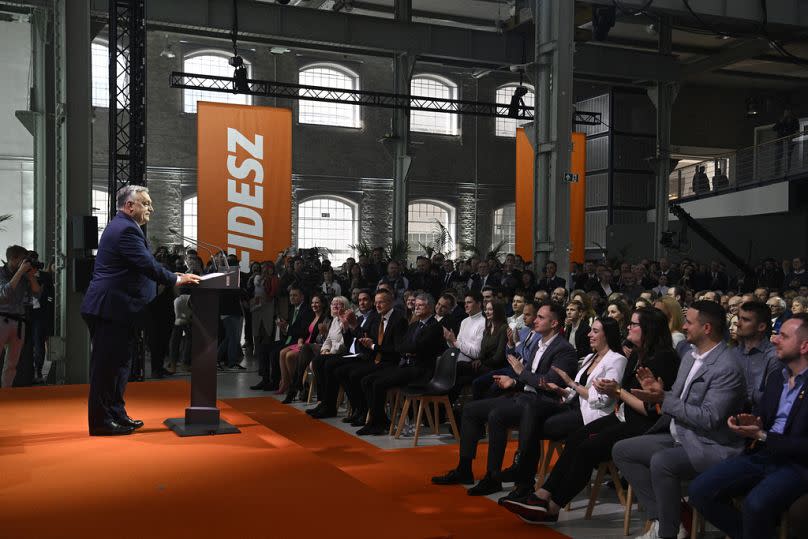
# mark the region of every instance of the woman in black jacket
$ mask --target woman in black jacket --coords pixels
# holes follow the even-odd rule
[[[535,493],[515,490],[499,502],[505,507],[529,522],[556,522],[561,508],[568,504],[589,482],[593,468],[602,462],[610,460],[612,448],[618,441],[643,434],[656,422],[661,415],[655,405],[646,404],[632,395],[631,389],[640,389],[640,384],[636,377],[637,368],[646,367],[657,377],[662,378],[666,391],[670,389],[676,377],[679,365],[679,357],[673,349],[667,316],[656,308],[642,308],[632,313],[628,328],[628,340],[633,347],[621,382],[599,378],[592,384],[596,390],[617,399],[616,412],[596,420],[579,429],[568,437],[562,454],[543,486]]]

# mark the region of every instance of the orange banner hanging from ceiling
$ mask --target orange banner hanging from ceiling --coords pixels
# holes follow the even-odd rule
[[[534,153],[524,128],[517,128],[516,133],[516,177],[515,200],[515,252],[526,261],[532,260],[534,255],[534,187]]]
[[[290,109],[203,102],[198,102],[198,240],[222,247],[229,254],[236,254],[244,272],[252,261],[275,260],[279,252],[291,245],[291,169],[292,149],[291,134],[292,118]],[[199,255],[206,253],[203,247]]]
[[[534,151],[523,128],[517,128],[516,133],[516,182],[515,186],[516,206],[515,217],[516,253],[526,260],[532,260],[534,256],[534,235],[536,231],[534,224],[534,202],[535,198],[534,167]],[[586,134],[577,132],[572,134],[571,172],[578,175],[578,180],[570,185],[570,262],[583,262],[585,254],[585,206]]]

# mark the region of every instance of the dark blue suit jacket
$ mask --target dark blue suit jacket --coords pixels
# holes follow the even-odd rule
[[[760,407],[763,429],[767,431],[767,440],[765,444],[755,444],[755,448],[764,447],[766,452],[770,454],[778,460],[790,461],[803,467],[804,472],[808,475],[808,407],[805,403],[805,395],[808,390],[808,382],[804,384],[797,396],[788,417],[783,435],[770,431],[775,421],[782,391],[785,380],[781,372],[773,372],[768,379]]]
[[[169,286],[175,286],[177,275],[164,268],[154,257],[150,251],[144,233],[138,224],[124,213],[119,211],[106,227],[100,239],[92,279],[84,298],[80,313],[105,319],[126,321],[134,319],[156,295],[157,283]]]

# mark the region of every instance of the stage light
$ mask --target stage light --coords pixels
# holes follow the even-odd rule
[[[758,104],[756,99],[750,97],[746,99],[746,114],[747,118],[756,117],[759,113]]]
[[[593,39],[596,41],[605,41],[611,28],[615,25],[616,19],[616,10],[614,6],[593,6],[592,11],[592,17]]]
[[[520,85],[515,89],[508,108],[508,117],[513,118],[519,118],[521,109],[524,105],[523,97],[528,93],[528,88]]]
[[[249,83],[247,81],[247,70],[242,57],[237,55],[229,59],[229,64],[234,67],[234,93],[246,93],[250,91]]]

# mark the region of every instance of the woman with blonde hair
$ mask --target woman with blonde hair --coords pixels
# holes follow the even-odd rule
[[[684,320],[681,306],[672,296],[662,296],[655,301],[654,306],[665,314],[668,319],[674,350],[676,346],[686,338],[682,330]]]
[[[570,295],[571,301],[579,301],[582,305],[582,317],[590,327],[597,317],[595,310],[593,307],[591,298],[583,289],[574,289]]]

